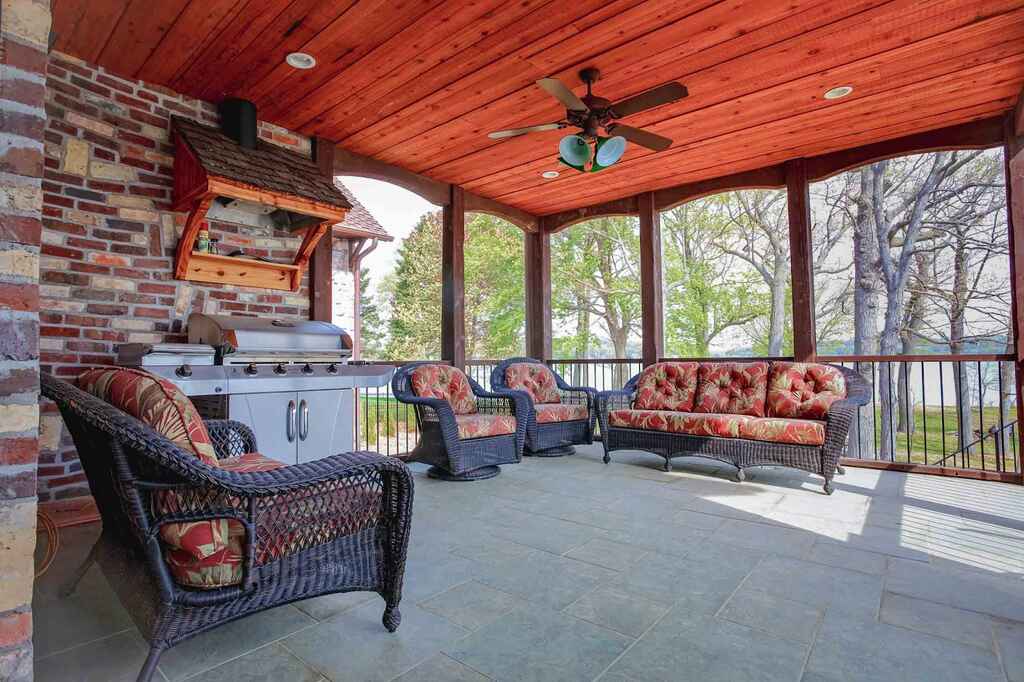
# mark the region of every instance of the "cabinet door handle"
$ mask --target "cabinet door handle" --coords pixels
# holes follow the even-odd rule
[[[294,400],[290,400],[288,404],[286,416],[286,434],[288,442],[294,442],[296,434],[296,404]]]
[[[300,404],[299,438],[303,441],[307,439],[309,427],[309,407],[307,401],[303,399]]]

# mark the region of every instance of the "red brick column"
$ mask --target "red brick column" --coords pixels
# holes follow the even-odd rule
[[[50,20],[50,0],[5,0],[0,11],[0,680],[30,680],[32,676],[31,608],[36,507],[36,461],[38,456],[39,298],[38,292],[41,228],[45,78]]]

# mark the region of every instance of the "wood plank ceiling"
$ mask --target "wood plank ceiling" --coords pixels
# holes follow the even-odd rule
[[[103,66],[119,75],[138,78],[212,101],[231,95],[255,100],[262,118],[307,134],[324,136],[355,152],[380,159],[541,215],[652,190],[1000,114],[1011,108],[1024,83],[1024,0],[572,0],[158,0],[54,0],[55,48]],[[554,75],[582,94],[578,69],[596,65],[604,74],[594,91],[614,101],[675,79],[689,87],[690,97],[624,120],[676,140],[669,150],[656,154],[633,144],[616,167],[587,176],[563,167],[559,179],[543,180],[540,172],[558,168],[556,146],[564,131],[550,131],[504,141],[489,140],[488,131],[562,119],[565,110],[533,84],[536,79]],[[296,71],[283,63],[286,53],[310,52],[319,62],[313,71]],[[856,88],[849,98],[823,100],[825,90],[847,84]]]

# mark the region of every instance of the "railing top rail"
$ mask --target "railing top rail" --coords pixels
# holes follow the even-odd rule
[[[747,356],[719,356],[715,357],[664,357],[659,359],[659,362],[746,362],[769,361],[790,361],[794,360],[793,356],[763,356],[759,357]]]
[[[633,364],[642,363],[642,358],[583,358],[579,359],[569,358],[549,358],[544,361],[548,363],[579,364]]]
[[[1012,361],[1015,357],[1011,354],[902,354],[898,355],[821,355],[817,356],[818,361],[823,362],[954,362],[977,362]]]

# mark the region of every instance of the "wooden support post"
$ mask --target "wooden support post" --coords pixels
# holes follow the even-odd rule
[[[649,192],[638,195],[640,239],[640,270],[642,325],[642,360],[645,367],[655,363],[664,355],[662,267],[661,229],[659,212],[656,207],[654,193]]]
[[[546,361],[552,357],[551,309],[550,246],[550,235],[544,228],[544,223],[542,219],[538,226],[538,232],[524,234],[524,285],[526,320],[526,354],[531,357]]]
[[[310,263],[308,283],[310,304],[309,313],[311,320],[333,322],[333,235],[329,230],[316,244]],[[334,180],[335,146],[333,142],[319,137],[313,140],[313,157],[321,173]]]
[[[1014,355],[1017,414],[1017,426],[1016,433],[1019,440],[1018,452],[1024,452],[1024,378],[1024,321],[1021,317],[1024,313],[1024,131],[1018,129],[1017,112],[1012,112],[1006,119],[1004,152],[1008,217],[1008,243],[1010,254],[1011,316],[1012,351]],[[1018,481],[1024,484],[1024,471]]]
[[[786,163],[786,176],[790,249],[794,357],[797,362],[814,362],[816,355],[816,337],[813,286],[812,244],[809,187],[806,164],[804,159],[796,159]]]
[[[442,260],[442,289],[441,352],[442,359],[461,369],[465,367],[464,260],[465,223],[464,196],[462,188],[452,185],[449,203],[443,207]]]

